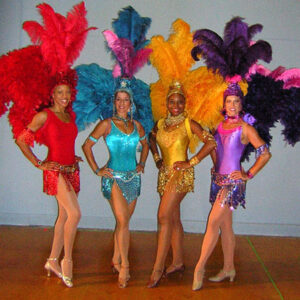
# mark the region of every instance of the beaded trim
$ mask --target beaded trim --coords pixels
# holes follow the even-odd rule
[[[268,144],[264,144],[259,147],[255,149],[255,157],[256,159],[260,156],[268,152],[269,152],[269,146]]]

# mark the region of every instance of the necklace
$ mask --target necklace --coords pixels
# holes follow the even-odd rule
[[[124,118],[117,115],[114,116],[114,117],[119,120],[124,122],[126,129],[128,129],[128,122],[131,121],[127,118]]]
[[[177,116],[173,116],[170,114],[168,114],[168,115],[164,122],[166,127],[171,127],[177,125],[181,123],[185,120],[186,116],[186,115],[184,112],[182,113]]]
[[[241,119],[242,118],[238,115],[234,116],[228,116],[226,113],[225,117],[225,121],[229,123],[238,123]]]

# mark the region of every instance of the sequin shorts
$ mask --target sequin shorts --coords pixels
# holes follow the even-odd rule
[[[59,174],[61,174],[65,180],[70,191],[72,185],[72,187],[77,194],[80,190],[80,183],[79,168],[78,163],[75,163],[77,164],[65,166],[67,165],[61,165],[60,171],[52,171],[44,170],[43,173],[43,190],[46,194],[51,195],[56,195],[57,193],[57,186]]]
[[[239,204],[245,209],[245,200],[246,186],[246,182],[240,179],[236,180],[230,178],[230,174],[221,174],[213,172],[212,174],[210,194],[210,201],[212,205],[222,193],[226,194],[222,197],[221,206],[229,205],[231,209],[236,209]]]
[[[111,198],[111,193],[112,187],[114,182],[116,182],[128,204],[130,204],[133,200],[137,199],[140,194],[141,186],[141,176],[135,170],[133,171],[114,171],[112,172],[114,177],[113,178],[103,177],[102,176],[101,185],[101,189],[103,194],[106,199],[110,200]]]
[[[165,191],[180,193],[184,193],[191,192],[194,190],[194,168],[192,167],[187,169],[181,170],[178,171],[173,169],[173,166],[164,166],[160,168],[158,176],[158,183],[157,190],[160,195],[163,195]]]

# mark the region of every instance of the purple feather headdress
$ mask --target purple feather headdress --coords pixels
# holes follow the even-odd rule
[[[237,83],[230,83],[227,88],[223,94],[223,104],[225,101],[226,97],[231,95],[238,96],[241,100],[242,101],[244,97],[243,93],[240,87]]]
[[[272,57],[272,52],[271,45],[265,41],[261,40],[254,42],[252,40],[253,36],[262,30],[262,25],[258,24],[250,26],[246,23],[242,21],[243,19],[239,17],[235,17],[229,22],[225,26],[223,39],[216,33],[208,29],[197,30],[194,35],[193,40],[197,45],[191,51],[192,56],[195,60],[199,60],[197,55],[202,55],[208,68],[222,75],[225,80],[229,82],[236,81],[243,79],[252,65],[259,59],[261,59],[266,62],[270,62]]]

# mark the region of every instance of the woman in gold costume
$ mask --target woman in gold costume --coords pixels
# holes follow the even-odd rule
[[[189,119],[185,111],[185,97],[183,89],[179,82],[174,82],[170,87],[167,96],[167,105],[168,114],[167,118],[160,119],[155,125],[150,134],[150,148],[154,158],[156,165],[159,170],[158,179],[158,191],[160,195],[160,203],[158,211],[159,235],[156,259],[148,286],[149,288],[156,287],[159,283],[163,275],[169,275],[178,272],[183,272],[185,268],[183,262],[183,229],[180,217],[180,204],[187,193],[193,191],[194,185],[194,170],[193,166],[197,164],[213,150],[216,145],[214,138],[197,123],[193,120]],[[187,154],[188,147],[195,134],[204,144],[197,154],[189,160]],[[171,245],[172,247],[173,259],[171,264],[164,272],[166,256]],[[160,157],[157,145],[159,146],[162,157]]]

